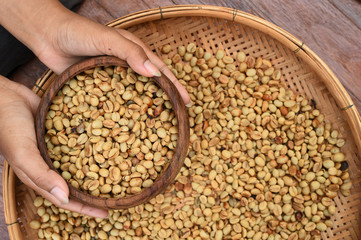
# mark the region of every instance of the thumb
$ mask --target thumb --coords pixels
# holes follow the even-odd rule
[[[160,77],[161,75],[160,70],[156,66],[148,57],[143,48],[136,43],[124,37],[116,31],[111,30],[109,34],[110,37],[105,39],[108,42],[99,45],[104,47],[105,49],[103,52],[108,55],[112,55],[117,57],[126,61],[134,71],[141,75],[148,77],[156,76]]]
[[[105,218],[108,216],[108,211],[87,206],[79,202],[72,200],[69,201],[69,189],[64,179],[56,172],[50,169],[37,151],[20,150],[19,154],[14,158],[9,161],[15,173],[21,181],[41,195],[45,198],[59,207],[67,210],[94,217]],[[24,144],[22,149],[25,149],[33,144]]]
[[[12,166],[15,172],[20,179],[20,180],[43,196],[45,198],[57,205],[65,205],[69,203],[69,190],[67,185],[64,179],[56,172],[50,169],[42,158],[39,153],[31,153],[27,152],[24,156],[25,151],[20,151],[12,162],[16,166]],[[25,145],[22,149],[26,149]]]

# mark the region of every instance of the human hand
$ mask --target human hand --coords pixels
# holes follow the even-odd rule
[[[185,104],[190,104],[190,98],[185,88],[180,83],[163,61],[144,44],[141,40],[131,33],[125,30],[107,27],[71,12],[67,12],[68,16],[65,21],[57,21],[54,26],[45,34],[45,40],[41,46],[37,46],[34,52],[42,62],[55,72],[60,73],[69,66],[81,60],[84,56],[111,55],[127,61],[130,66],[139,74],[149,77],[156,76],[160,76],[161,72],[169,78],[174,83],[182,97]]]
[[[37,109],[40,99],[37,95],[23,85],[18,84],[0,76],[0,151],[5,157],[20,180],[59,207],[91,216],[105,218],[108,214],[107,210],[102,210],[90,207],[72,200],[68,200],[69,190],[65,180],[57,173],[49,168],[43,160],[37,147],[34,125],[34,115]]]
[[[39,58],[43,62],[56,73],[60,73],[72,64],[80,60],[85,56],[112,55],[126,60],[133,69],[139,74],[150,77],[159,75],[161,70],[175,85],[183,98],[185,104],[190,104],[190,98],[187,92],[164,63],[137,38],[132,34],[123,30],[106,27],[69,11],[58,2],[54,0],[43,1],[39,0],[32,0],[30,5],[26,0],[0,0],[0,23],[16,37],[31,49]],[[106,217],[107,211],[92,208],[68,199],[69,190],[64,180],[55,172],[49,169],[41,157],[36,145],[33,115],[39,103],[39,98],[27,88],[0,77],[0,150],[9,162],[15,172],[22,181],[59,207],[92,216]]]
[[[58,74],[74,63],[86,56],[107,55],[112,55],[127,61],[130,66],[138,73],[148,77],[160,75],[160,71],[174,83],[182,97],[185,104],[188,105],[192,103],[186,90],[178,81],[166,65],[135,36],[124,30],[107,27],[74,13],[64,7],[56,0],[31,0],[30,4],[28,0],[0,0],[0,23],[19,40],[32,50],[39,59],[52,70]]]

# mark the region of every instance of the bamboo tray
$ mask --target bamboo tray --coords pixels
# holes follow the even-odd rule
[[[131,14],[108,23],[108,26],[127,29],[142,39],[149,47],[160,55],[160,47],[168,43],[174,48],[191,42],[195,42],[209,52],[222,47],[229,56],[238,51],[242,51],[271,60],[276,67],[282,70],[285,80],[284,84],[295,91],[304,94],[310,99],[314,100],[321,112],[325,114],[325,119],[333,125],[347,141],[343,148],[350,166],[349,171],[353,184],[352,193],[350,197],[339,196],[334,199],[337,207],[337,212],[333,218],[334,222],[334,227],[321,234],[323,239],[361,239],[361,162],[359,158],[361,151],[361,124],[360,117],[349,95],[335,76],[325,63],[302,42],[284,30],[264,20],[249,14],[229,8],[200,5],[186,5],[147,10]],[[11,240],[37,239],[37,231],[30,229],[28,224],[36,215],[36,210],[32,203],[35,196],[34,192],[16,179],[14,173],[7,163],[5,163],[3,178],[3,188],[5,216]],[[33,90],[40,96],[54,79],[54,74],[48,70],[37,82]]]

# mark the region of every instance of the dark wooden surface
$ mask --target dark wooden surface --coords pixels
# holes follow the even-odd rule
[[[223,6],[234,8],[238,10],[245,11],[265,19],[277,25],[286,30],[301,40],[317,54],[334,72],[351,96],[359,112],[361,111],[361,46],[360,42],[361,36],[361,2],[358,0],[317,0],[319,1],[309,0],[290,1],[286,0],[255,0],[251,1],[229,0],[162,0],[158,1],[152,0],[85,0],[78,12],[85,16],[103,24],[117,18],[136,11],[163,6],[182,4],[203,4]],[[21,68],[13,75],[12,79],[22,83],[31,88],[37,79],[47,68],[36,59],[35,59]],[[8,240],[8,237],[2,208],[0,211],[0,235],[2,240]],[[3,161],[1,157],[1,166]]]
[[[107,199],[96,197],[79,190],[68,184],[70,190],[70,194],[73,199],[83,203],[94,207],[110,209],[126,209],[147,202],[166,189],[175,179],[183,165],[188,149],[181,146],[189,146],[189,141],[190,129],[187,111],[181,97],[176,88],[169,79],[163,75],[160,77],[153,77],[154,81],[158,84],[169,97],[171,103],[176,114],[178,125],[178,142],[173,156],[167,168],[152,185],[151,187],[147,188],[136,194],[127,197]],[[112,56],[100,56],[87,59],[77,64],[72,66],[62,73],[59,77],[48,89],[44,94],[40,103],[41,107],[36,117],[36,133],[38,145],[41,154],[50,168],[57,171],[49,157],[47,147],[44,138],[45,133],[44,129],[47,113],[52,101],[59,90],[67,81],[83,71],[99,66],[121,66],[126,68],[130,66],[124,61]]]

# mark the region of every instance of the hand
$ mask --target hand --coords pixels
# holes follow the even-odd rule
[[[37,109],[40,99],[37,95],[23,85],[18,84],[0,76],[0,151],[5,157],[20,180],[59,207],[91,216],[104,218],[108,216],[108,211],[93,208],[72,200],[68,201],[69,190],[65,181],[59,174],[54,171],[50,170],[41,156],[37,147],[34,125],[34,115]]]
[[[160,76],[160,71],[164,74],[174,83],[181,95],[185,104],[190,104],[190,98],[185,88],[180,83],[163,61],[152,52],[141,40],[131,33],[124,30],[107,27],[75,14],[69,11],[69,16],[67,21],[58,21],[55,27],[53,27],[46,33],[43,45],[37,47],[36,54],[41,61],[55,72],[60,73],[68,67],[81,59],[85,56],[108,55],[115,56],[127,61],[130,66],[139,74],[149,77],[156,76]]]
[[[73,13],[64,8],[60,3],[54,0],[43,1],[39,0],[32,0],[30,5],[27,0],[0,0],[0,23],[16,37],[30,48],[39,58],[43,62],[56,73],[60,73],[72,64],[80,60],[85,56],[112,55],[126,60],[137,73],[148,77],[161,75],[160,71],[168,77],[175,85],[183,98],[184,104],[190,104],[190,98],[185,89],[178,81],[165,64],[136,37],[132,34],[124,30],[109,28]],[[39,98],[27,88],[0,77],[0,150],[9,162],[17,175],[22,181],[59,207],[92,216],[99,217],[107,217],[107,211],[96,209],[68,199],[69,191],[65,181],[55,172],[49,169],[41,157],[36,144],[33,115],[39,103]]]

